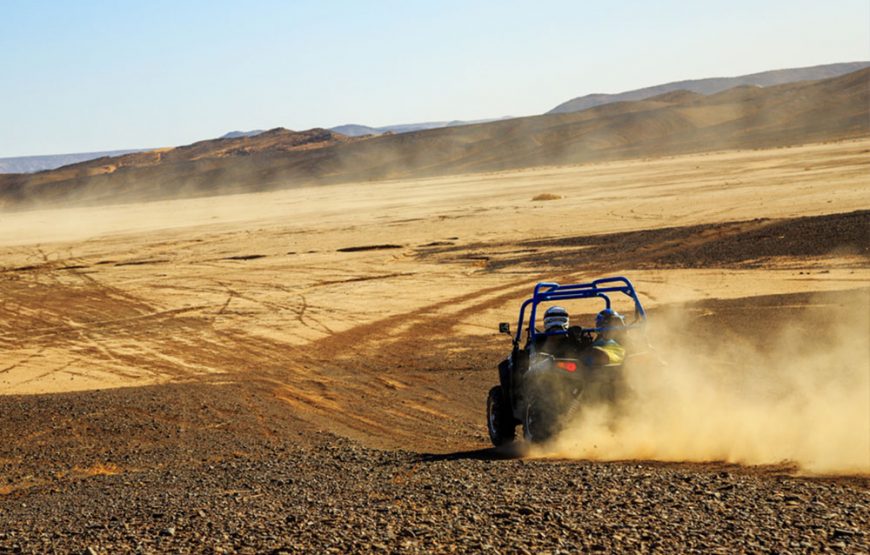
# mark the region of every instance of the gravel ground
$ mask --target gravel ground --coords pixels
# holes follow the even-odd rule
[[[39,486],[0,497],[0,552],[144,552],[275,552],[455,552],[556,553],[632,551],[675,552],[867,553],[869,549],[868,479],[818,479],[794,477],[780,469],[751,469],[730,465],[696,465],[628,462],[610,463],[517,459],[488,450],[442,455],[373,450],[326,434],[310,445],[263,443],[256,457],[240,453],[219,462],[179,468],[161,468],[94,476],[58,485]]]

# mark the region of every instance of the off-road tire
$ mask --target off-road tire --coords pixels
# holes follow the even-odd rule
[[[528,403],[523,414],[523,424],[524,438],[527,442],[534,443],[543,443],[553,438],[557,431],[557,422],[552,410],[548,408],[545,404],[539,401],[532,399]]]
[[[494,446],[496,447],[512,442],[515,438],[516,432],[514,419],[509,406],[508,402],[501,386],[494,386],[489,392],[487,400],[487,426],[490,438]]]

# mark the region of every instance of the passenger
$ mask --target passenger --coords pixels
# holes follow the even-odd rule
[[[588,366],[617,365],[625,361],[626,350],[617,340],[621,335],[625,327],[624,317],[614,310],[607,308],[596,315],[596,327],[598,334],[590,348],[586,350],[581,361]]]

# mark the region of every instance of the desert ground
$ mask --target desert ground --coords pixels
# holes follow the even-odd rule
[[[0,216],[0,552],[470,552],[702,551],[867,552],[870,548],[870,350],[866,317],[870,309],[870,138],[786,148],[745,150],[445,177],[305,187],[282,191],[109,206],[10,212]],[[538,281],[578,282],[608,275],[625,275],[634,282],[656,328],[650,342],[669,363],[658,383],[688,379],[643,408],[680,418],[634,421],[605,439],[580,436],[543,450],[491,450],[483,416],[487,390],[498,381],[495,367],[511,348],[497,323],[516,320],[517,308]],[[754,396],[754,382],[777,390],[783,373],[819,387]],[[690,336],[700,353],[672,346]]]

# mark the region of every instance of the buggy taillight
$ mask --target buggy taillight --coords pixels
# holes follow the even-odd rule
[[[565,361],[557,361],[556,364],[557,367],[570,372],[575,372],[577,368],[577,364],[575,362]]]

